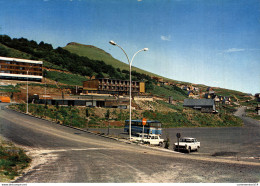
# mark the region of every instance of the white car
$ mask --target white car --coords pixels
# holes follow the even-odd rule
[[[180,150],[184,150],[188,152],[189,153],[193,150],[199,151],[198,150],[200,147],[200,142],[198,142],[196,138],[186,137],[182,137],[184,138],[180,138],[179,145],[177,141],[174,145],[174,149],[175,151]]]
[[[129,141],[142,141],[143,138],[147,138],[149,135],[146,133],[137,133],[136,135],[132,136],[131,135],[131,140]]]
[[[148,137],[143,139],[143,142],[146,143],[153,145],[158,145],[162,146],[162,145],[164,141],[164,139],[161,139],[159,135],[154,134],[150,134]]]

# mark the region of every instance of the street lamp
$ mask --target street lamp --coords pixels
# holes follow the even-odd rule
[[[28,114],[28,73],[30,69],[33,65],[29,67],[27,71],[27,101],[26,114]]]
[[[136,52],[133,56],[131,60],[132,61],[130,61],[128,56],[123,48],[113,41],[112,40],[108,42],[112,45],[117,46],[123,51],[127,58],[129,65],[129,78],[130,82],[129,87],[129,114],[130,112],[129,121],[129,140],[131,140],[131,97],[132,87],[131,72],[131,68],[133,60],[137,53],[138,53],[142,51],[148,51],[148,48],[144,48]]]

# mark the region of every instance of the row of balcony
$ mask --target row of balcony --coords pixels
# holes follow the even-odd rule
[[[6,71],[7,72],[8,71],[20,73],[21,72],[27,73],[28,69],[23,69],[11,68],[5,67],[5,68],[2,66],[0,66],[0,71]],[[28,70],[30,71],[29,72],[43,73],[42,72],[42,70],[37,68],[33,68]]]
[[[27,75],[27,72],[15,71],[1,70],[0,68],[0,73],[12,74],[16,74]],[[29,72],[28,75],[33,75],[42,76],[42,73],[36,72]]]
[[[99,90],[104,90],[119,91],[129,91],[129,87],[99,87]],[[139,91],[139,88],[132,88],[132,91]]]
[[[33,66],[34,67],[39,67],[37,68],[42,67],[42,64],[37,64],[23,63],[16,63],[18,64],[14,63],[14,64],[1,61],[0,60],[0,65],[13,66],[25,67],[29,67]]]
[[[115,80],[99,80],[99,84],[106,85],[128,85],[131,83],[129,81]],[[139,82],[132,81],[132,84],[136,86],[139,86]]]

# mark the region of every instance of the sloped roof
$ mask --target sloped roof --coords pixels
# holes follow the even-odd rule
[[[212,99],[184,99],[184,103],[183,106],[192,106],[196,107],[203,106],[211,106],[215,105],[214,100]]]

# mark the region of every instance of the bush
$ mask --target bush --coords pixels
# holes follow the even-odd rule
[[[22,149],[17,148],[12,145],[13,146],[5,146],[1,145],[0,148],[0,174],[2,174],[9,177],[9,179],[13,179],[14,177],[19,175],[21,170],[27,167],[31,161],[31,160],[25,153]]]

